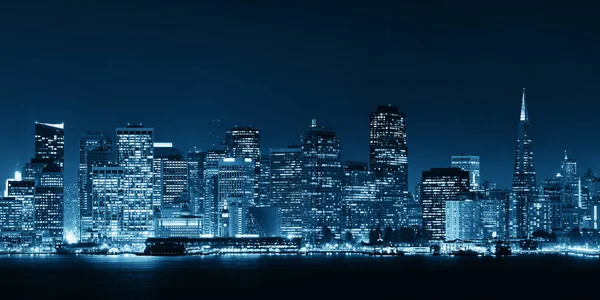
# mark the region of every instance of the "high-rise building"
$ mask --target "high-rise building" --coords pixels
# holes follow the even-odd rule
[[[91,170],[90,166],[95,162],[90,158],[90,152],[99,150],[107,152],[112,150],[112,142],[111,138],[99,132],[85,132],[80,140],[79,156],[80,160],[78,174],[78,193],[80,212],[79,211],[80,217],[87,217],[91,216]]]
[[[271,175],[270,166],[270,154],[261,154],[260,170],[260,174],[259,197],[259,202],[257,203],[261,206],[273,206],[270,197],[270,183],[271,185],[270,179]]]
[[[270,197],[272,205],[277,207],[281,226],[280,231],[283,237],[302,237],[303,219],[302,190],[302,149],[298,146],[292,146],[292,147],[276,149],[270,149]]]
[[[202,224],[203,228],[203,234],[217,236],[218,234],[220,216],[219,205],[219,191],[218,187],[219,183],[219,161],[223,158],[225,158],[225,150],[208,150],[204,162],[204,186],[205,190],[204,195],[203,212],[204,212]]]
[[[505,240],[510,239],[509,230],[509,203],[511,198],[515,198],[510,190],[503,190],[493,189],[488,191],[486,198],[480,200],[482,217],[483,238],[489,239],[494,238]]]
[[[251,158],[255,165],[254,174],[254,196],[251,205],[259,204],[260,186],[261,160],[260,147],[260,131],[249,126],[247,127],[239,127],[237,126],[225,132],[225,136],[226,156],[232,158]]]
[[[98,166],[92,167],[91,172],[92,189],[91,193],[92,211],[92,231],[90,235],[90,239],[95,242],[104,243],[116,242],[120,240],[121,236],[129,234],[125,217],[125,211],[128,210],[128,206],[125,202],[124,184],[125,180],[125,168],[114,165],[112,166]]]
[[[537,200],[537,196],[536,175],[533,156],[533,147],[525,94],[525,89],[523,89],[518,138],[512,186],[512,190],[516,193],[516,208],[517,238],[525,238],[529,236],[527,214],[528,202],[533,202]]]
[[[564,160],[561,167],[562,171],[561,172],[563,184],[564,192],[563,190],[564,199],[563,201],[570,205],[580,208],[583,206],[581,194],[581,179],[577,172],[577,160],[573,158],[568,158],[566,150]]]
[[[35,122],[35,159],[49,159],[61,168],[61,170],[64,169],[64,123],[57,124],[41,123]]]
[[[378,187],[377,223],[382,227],[390,226],[394,227],[406,225],[406,216],[402,216],[403,206],[407,205],[408,191],[408,160],[406,120],[406,114],[399,112],[398,107],[390,106],[379,106],[376,112],[372,112],[370,118],[370,134],[369,138],[370,150],[370,169],[375,175]]]
[[[180,209],[185,205],[189,205],[189,203],[183,203],[182,195],[187,189],[188,180],[187,179],[188,174],[187,165],[188,164],[184,157],[182,152],[178,148],[174,148],[171,143],[154,143],[154,195],[153,206],[160,208],[176,208]]]
[[[374,174],[368,168],[368,164],[359,162],[345,162],[343,166],[343,181],[341,221],[342,225],[343,234],[347,235],[348,231],[355,240],[360,241],[369,242],[369,233],[371,229],[375,228],[376,222],[376,213],[375,209],[377,190]]]
[[[224,237],[234,237],[237,235],[247,234],[247,208],[252,206],[251,203],[254,198],[254,170],[255,165],[251,158],[222,158],[219,162],[218,186],[219,204],[219,211],[222,212],[227,209],[229,213],[229,222],[224,224],[219,224],[219,236]]]
[[[458,168],[433,168],[429,171],[423,171],[421,184],[422,190],[423,220],[423,228],[428,238],[432,240],[446,240],[446,202],[458,200],[463,195],[469,191],[469,173]]]
[[[306,218],[304,231],[305,241],[311,244],[319,243],[324,238],[329,240],[332,234],[340,238],[340,219],[342,182],[341,150],[339,141],[334,131],[322,126],[318,126],[314,119],[303,137],[302,146],[303,158],[302,156],[303,192],[304,214]]]
[[[445,231],[446,233],[446,240],[454,240],[458,239],[463,240],[472,240],[481,239],[483,235],[481,213],[481,202],[470,199],[462,199],[460,200],[454,200],[446,201],[445,213],[446,225]]]
[[[64,237],[64,207],[63,196],[64,192],[63,175],[62,169],[56,163],[50,163],[41,170],[40,179],[40,184],[35,188],[34,205],[35,209],[34,224],[34,229],[46,232],[56,241],[62,241]]]
[[[18,232],[22,230],[23,226],[23,202],[20,200],[13,197],[0,197],[0,233],[2,237],[7,236],[11,232]]]
[[[204,215],[204,205],[203,207],[205,190],[204,171],[204,165],[207,153],[195,149],[189,151],[187,157],[188,181],[188,188],[190,196],[190,206],[192,215],[196,215],[200,216]]]
[[[22,215],[23,219],[22,228],[23,230],[28,231],[34,230],[35,226],[35,209],[34,205],[35,189],[35,182],[32,180],[10,180],[8,183],[7,196],[22,201]]]
[[[477,191],[481,190],[480,175],[480,157],[472,155],[459,154],[451,157],[451,168],[459,168],[465,171],[468,171],[470,175],[470,191]]]
[[[124,206],[123,217],[125,226],[124,232],[121,236],[122,241],[137,243],[143,243],[147,238],[152,237],[154,233],[153,218],[154,213],[153,206],[153,187],[154,175],[153,170],[154,148],[154,129],[145,127],[142,124],[138,125],[129,125],[125,127],[116,129],[117,145],[117,161],[119,165],[124,168],[123,192],[124,194]]]

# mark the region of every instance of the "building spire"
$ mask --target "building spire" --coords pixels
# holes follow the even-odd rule
[[[522,101],[521,112],[520,117],[520,121],[528,121],[528,116],[526,102],[525,92],[525,88],[523,88]]]
[[[564,149],[565,161],[568,159],[567,155],[567,151],[565,150]]]

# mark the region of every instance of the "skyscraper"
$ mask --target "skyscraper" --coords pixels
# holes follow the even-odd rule
[[[188,188],[190,195],[191,204],[190,205],[192,215],[203,215],[204,211],[204,206],[203,208],[205,190],[204,186],[205,184],[204,179],[205,161],[207,153],[195,149],[189,151],[187,157],[188,181]]]
[[[370,229],[374,229],[376,217],[375,213],[376,193],[377,189],[373,173],[369,171],[367,163],[355,162],[345,162],[343,166],[343,170],[342,213],[341,211],[343,233],[345,236],[349,232],[354,240],[368,242]]]
[[[45,231],[56,241],[62,241],[64,237],[64,206],[63,197],[64,189],[62,169],[56,163],[51,163],[42,169],[40,177],[40,184],[35,189],[34,203],[35,207],[35,215],[34,219],[35,225],[35,230]]]
[[[64,169],[64,123],[57,124],[41,123],[35,122],[35,159],[49,159],[62,169]]]
[[[407,137],[406,122],[406,117],[404,113],[399,112],[398,107],[390,106],[379,106],[376,112],[372,112],[370,118],[370,134],[369,138],[370,152],[370,169],[374,173],[378,187],[377,206],[377,223],[383,228],[389,226],[395,227],[405,225],[406,221],[406,216],[401,215],[402,207],[406,202],[408,195],[408,154],[406,138]]]
[[[183,154],[178,148],[174,148],[171,143],[154,143],[154,198],[153,202],[154,207],[165,208],[183,207],[182,198],[182,193],[187,190],[187,162],[184,158]]]
[[[303,219],[302,192],[302,149],[298,146],[294,147],[275,149],[270,149],[270,196],[271,202],[278,210],[281,227],[280,233],[286,237],[302,237]]]
[[[204,162],[204,186],[205,190],[204,194],[203,213],[204,211],[202,226],[203,234],[216,236],[218,235],[219,223],[220,218],[218,186],[219,182],[219,161],[225,157],[225,150],[208,150]]]
[[[429,239],[436,240],[446,240],[446,202],[458,200],[463,195],[469,191],[469,173],[458,168],[433,168],[429,171],[423,171],[421,184],[422,192],[423,218],[422,216],[423,228]]]
[[[234,237],[237,235],[247,233],[247,210],[254,198],[254,163],[251,158],[222,158],[219,162],[218,186],[219,204],[218,208],[220,212],[228,210],[229,216],[228,222],[222,222],[219,226],[219,236],[224,237]]]
[[[563,190],[564,197],[564,201],[569,205],[576,207],[582,208],[583,204],[581,200],[581,179],[577,172],[577,160],[573,158],[568,157],[565,150],[564,157],[564,161],[562,162],[561,171],[563,183],[564,191]]]
[[[124,191],[123,189],[125,177],[125,168],[114,165],[112,166],[100,166],[92,167],[91,174],[91,179],[93,186],[91,195],[92,209],[92,232],[90,235],[91,240],[96,242],[105,243],[119,241],[122,235],[126,234],[125,212],[128,208],[128,204],[124,200]]]
[[[78,175],[78,193],[80,212],[79,211],[80,217],[87,217],[91,216],[91,197],[90,199],[91,191],[91,172],[90,165],[94,162],[90,158],[90,152],[95,150],[110,151],[112,150],[112,142],[111,138],[99,132],[85,132],[80,140],[79,154],[80,160]]]
[[[153,221],[153,187],[154,177],[153,170],[154,148],[154,129],[145,127],[142,124],[138,125],[127,125],[125,128],[116,128],[117,144],[117,161],[120,166],[124,168],[123,190],[124,194],[124,206],[123,217],[125,226],[124,231],[121,237],[122,241],[138,243],[143,243],[148,237],[152,237],[154,232]]]
[[[302,160],[304,216],[306,217],[304,232],[306,242],[313,244],[325,239],[330,239],[332,235],[340,237],[340,218],[342,183],[342,172],[340,143],[334,131],[322,126],[318,126],[314,119],[303,137],[302,148],[303,155]]]
[[[470,191],[477,191],[481,190],[480,175],[480,157],[472,155],[459,154],[451,157],[451,168],[459,168],[465,171],[468,171],[470,175]]]
[[[516,154],[512,188],[516,196],[515,208],[517,228],[517,238],[524,238],[529,236],[528,228],[527,213],[528,202],[532,202],[537,200],[536,174],[535,169],[533,155],[533,147],[526,102],[525,89],[523,89],[521,109],[520,116]]]
[[[261,155],[260,152],[260,131],[249,126],[247,127],[239,127],[237,126],[225,132],[225,136],[226,156],[232,158],[251,158],[255,165],[254,176],[254,196],[251,204],[254,205],[259,204],[260,186]]]

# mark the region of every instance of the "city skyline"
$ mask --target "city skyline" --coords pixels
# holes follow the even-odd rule
[[[75,182],[79,136],[89,130],[111,133],[115,127],[131,122],[141,122],[156,129],[158,138],[171,141],[184,151],[195,146],[203,150],[210,142],[208,135],[211,119],[220,119],[221,129],[248,124],[262,130],[262,151],[299,143],[305,128],[314,117],[322,124],[335,129],[341,142],[344,160],[368,161],[369,114],[379,104],[391,104],[406,112],[410,153],[409,180],[411,187],[420,180],[420,171],[447,165],[449,156],[467,152],[481,157],[481,179],[497,182],[500,187],[510,188],[521,88],[527,88],[532,131],[539,178],[552,177],[565,149],[579,161],[581,171],[600,168],[599,141],[590,137],[596,133],[590,124],[598,108],[597,74],[592,67],[600,63],[593,50],[598,46],[586,17],[592,11],[581,7],[541,7],[526,3],[513,10],[509,5],[489,11],[477,6],[463,7],[442,3],[420,6],[413,4],[387,4],[380,7],[362,5],[325,3],[315,10],[292,2],[267,4],[250,2],[238,5],[200,3],[178,6],[157,3],[138,15],[135,4],[92,4],[80,7],[41,4],[31,9],[14,2],[1,12],[4,23],[12,25],[0,28],[7,46],[0,50],[0,83],[0,98],[7,102],[0,123],[3,128],[0,138],[11,143],[0,151],[0,177],[11,177],[17,163],[29,160],[33,122],[66,122],[67,182]]]
[[[180,143],[167,136],[160,135],[159,141],[167,140],[186,154],[190,151],[197,150],[201,151],[216,150],[226,150],[227,145],[225,141],[227,132],[233,129],[248,127],[261,132],[260,141],[260,147],[261,155],[269,154],[270,149],[275,149],[284,148],[290,145],[297,145],[301,143],[301,138],[295,143],[290,142],[276,147],[265,147],[263,140],[265,130],[249,125],[233,125],[226,128],[222,123],[219,129],[221,138],[223,142],[221,146],[213,147],[210,145],[206,147],[202,147],[194,146],[188,149],[180,146],[182,144],[189,144],[184,138]],[[65,168],[65,183],[72,183],[77,182],[77,174],[79,166],[79,149],[81,141],[87,135],[92,134],[98,134],[105,135],[109,138],[115,140],[114,129],[120,126],[116,126],[111,130],[106,132],[95,129],[90,129],[83,132],[78,135],[78,139],[75,151],[72,146],[65,142],[65,161],[74,161],[76,158],[78,163],[74,166],[67,162]],[[434,165],[429,165],[429,168],[446,167],[450,167],[452,163],[448,160],[452,157],[460,155],[470,155],[479,156],[482,162],[480,168],[484,170],[481,173],[481,182],[488,181],[498,184],[498,187],[504,189],[511,189],[512,174],[505,178],[492,170],[485,172],[489,167],[486,169],[486,162],[491,162],[485,158],[489,156],[478,153],[473,153],[466,151],[460,151],[455,153],[448,153],[446,164]],[[537,172],[540,178],[538,184],[544,179],[553,177],[561,168],[556,166],[561,162],[561,159],[565,152],[573,153],[574,151],[563,150],[561,153],[556,153],[557,161],[545,162],[535,158],[537,170],[546,170],[546,173]],[[414,193],[415,185],[421,181],[421,177],[413,178],[414,173],[419,173],[426,170],[413,170],[412,161],[414,156],[420,156],[410,149],[408,163],[409,176],[408,180],[409,186],[408,192]],[[367,135],[366,139],[367,149],[366,157],[348,158],[343,154],[346,152],[357,152],[352,150],[348,151],[341,140],[341,149],[342,161],[357,161],[369,163],[369,159],[368,146],[369,140]],[[72,140],[68,125],[64,122],[45,122],[36,120],[33,125],[41,124],[62,127],[65,132],[65,140]],[[13,170],[1,175],[4,176],[4,181],[14,177],[14,171],[22,171],[23,162],[17,162]],[[539,152],[549,152],[538,148],[535,132],[535,126],[529,126],[534,128],[530,130],[534,140],[533,146],[535,157],[540,157]],[[580,173],[583,174],[589,168],[595,171],[593,167],[584,165],[580,162],[583,160],[575,155],[574,159],[578,160]],[[410,118],[406,117],[408,125],[406,126],[408,144],[408,148],[411,148],[410,140],[411,133]],[[518,119],[522,122],[523,113],[522,100],[521,102]],[[369,114],[376,112],[378,106],[388,106],[386,105],[376,105],[366,116],[368,122]],[[325,125],[330,128],[339,135],[339,131],[332,127]],[[68,154],[77,151],[75,158]],[[521,97],[524,97],[526,88],[523,88]],[[147,127],[156,129],[154,126],[143,124]],[[207,143],[208,145],[210,136],[206,134]],[[529,107],[525,113],[529,116]],[[527,107],[530,101],[527,97]],[[399,107],[400,113],[405,114]],[[506,186],[501,185],[506,181]],[[131,124],[137,124],[137,122],[131,122]],[[513,153],[512,162],[515,159]],[[370,124],[366,123],[367,129]],[[25,153],[20,156],[27,156]],[[428,158],[419,157],[426,160]],[[492,160],[492,164],[497,163]],[[318,122],[322,124],[327,122]],[[302,137],[302,133],[298,136]],[[513,169],[511,173],[515,173]],[[159,133],[162,130],[158,129]]]

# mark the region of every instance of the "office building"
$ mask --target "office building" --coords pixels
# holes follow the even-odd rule
[[[217,236],[218,234],[219,223],[221,211],[219,209],[219,161],[225,157],[225,150],[209,150],[207,152],[204,164],[204,186],[205,190],[204,194],[203,213],[204,211],[203,220],[203,234]]]
[[[367,163],[355,162],[345,162],[343,166],[343,180],[341,220],[343,234],[351,233],[352,237],[358,241],[362,241],[369,242],[369,231],[376,227],[377,188],[373,172],[369,171]]]
[[[470,191],[477,191],[481,190],[480,173],[480,158],[479,156],[460,154],[451,157],[451,168],[460,168],[461,170],[468,171],[470,175]]]
[[[303,220],[302,175],[302,149],[298,146],[294,146],[288,148],[270,149],[270,197],[272,205],[278,209],[279,218],[281,226],[281,235],[287,237],[302,237]]]
[[[237,126],[225,132],[225,136],[226,156],[232,158],[250,158],[253,162],[255,166],[254,171],[254,196],[252,200],[251,205],[259,204],[260,188],[261,159],[260,148],[260,131],[249,126],[243,127]],[[269,203],[265,203],[266,206]]]
[[[433,168],[428,171],[423,171],[421,184],[422,192],[423,220],[423,229],[429,239],[434,240],[446,240],[446,201],[456,201],[463,195],[469,191],[469,173],[458,168]]]
[[[117,145],[117,159],[118,165],[124,168],[123,192],[124,194],[124,207],[123,215],[125,227],[124,232],[121,236],[121,240],[133,243],[142,243],[148,238],[154,236],[153,214],[154,216],[153,203],[153,187],[154,175],[153,170],[154,148],[154,129],[141,125],[128,125],[125,127],[116,129]]]
[[[35,122],[35,159],[49,159],[63,170],[64,166],[64,123],[57,124],[43,123]]]

